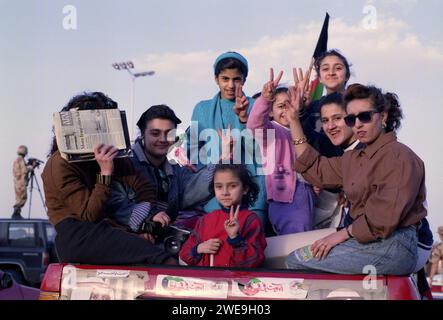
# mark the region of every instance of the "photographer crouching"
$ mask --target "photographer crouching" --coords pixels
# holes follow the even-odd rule
[[[15,195],[15,203],[13,207],[14,210],[11,219],[22,219],[21,212],[22,207],[25,205],[27,198],[27,187],[29,180],[29,175],[35,168],[39,166],[42,161],[37,159],[31,158],[26,162],[25,158],[28,153],[28,149],[25,145],[20,145],[17,150],[18,157],[14,160],[13,165],[13,172]]]

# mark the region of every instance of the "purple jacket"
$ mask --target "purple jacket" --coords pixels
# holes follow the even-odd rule
[[[291,133],[289,129],[269,119],[269,113],[273,104],[267,102],[263,97],[259,97],[255,102],[248,117],[247,128],[251,129],[260,146],[263,160],[263,166],[266,173],[265,181],[266,185],[267,199],[285,203],[291,203],[295,192],[296,180],[296,176],[293,167],[295,160],[295,156]],[[268,141],[266,131],[274,128],[275,138]],[[260,142],[260,130],[256,129],[263,129],[263,143]]]

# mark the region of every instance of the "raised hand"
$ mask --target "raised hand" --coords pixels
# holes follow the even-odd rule
[[[302,109],[301,102],[302,90],[303,89],[292,86],[288,88],[289,101],[290,102],[286,101],[285,106],[287,110],[287,117],[290,122],[295,120],[298,119],[300,110]]]
[[[247,118],[247,113],[249,105],[249,102],[247,98],[243,93],[242,89],[242,85],[236,85],[235,90],[235,103],[233,109],[234,113],[235,112],[239,118],[241,122],[247,122],[248,116]]]
[[[230,238],[233,239],[237,237],[239,231],[240,225],[239,226],[238,216],[240,208],[240,204],[236,206],[235,211],[234,209],[234,205],[232,205],[230,209],[230,214],[229,219],[224,222],[224,226],[227,233]]]
[[[262,92],[262,96],[269,102],[275,101],[275,97],[276,89],[282,77],[284,71],[280,71],[276,79],[274,81],[274,72],[273,68],[270,68],[270,78],[268,82],[263,86]]]
[[[100,144],[94,147],[94,153],[95,159],[99,165],[101,171],[101,175],[111,175],[113,172],[114,167],[113,160],[116,156],[118,153],[118,149],[113,146],[109,145]]]
[[[197,252],[200,254],[216,254],[220,248],[223,242],[222,240],[215,238],[214,239],[210,239],[201,243],[197,246]]]
[[[231,135],[231,125],[229,124],[227,129],[223,131],[225,131],[225,133],[223,133],[221,129],[217,127],[217,130],[221,140],[222,148],[221,160],[225,160],[227,159],[232,160],[233,156],[232,151],[233,153],[233,138]]]
[[[187,157],[186,152],[182,146],[180,145],[176,147],[175,148],[174,153],[174,157],[178,164],[181,166],[186,168],[192,172],[196,172],[198,171],[196,167],[193,165],[191,163]]]
[[[296,87],[302,90],[303,104],[305,108],[309,106],[310,105],[312,100],[311,95],[313,89],[314,83],[310,81],[310,76],[312,65],[312,63],[310,67],[303,75],[303,71],[302,68],[298,68],[298,74],[297,72],[297,68],[293,68],[293,73],[294,83],[295,87]]]
[[[303,99],[303,105],[305,109],[310,107],[311,106],[312,98],[312,93],[314,89],[315,84],[314,81],[310,81],[309,85],[307,85],[305,92],[304,90]]]

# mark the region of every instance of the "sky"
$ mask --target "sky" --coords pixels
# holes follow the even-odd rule
[[[440,0],[343,0],[333,1],[315,0],[305,1],[283,0],[268,1],[224,0],[164,0],[160,1],[116,0],[40,0],[0,0],[0,119],[0,141],[3,151],[0,160],[0,218],[10,217],[14,201],[12,166],[18,145],[27,145],[31,156],[45,161],[52,136],[52,113],[61,109],[71,97],[84,91],[102,91],[119,103],[119,107],[131,114],[131,81],[127,72],[112,68],[114,62],[133,61],[137,72],[154,70],[156,74],[135,80],[134,116],[135,120],[151,105],[164,103],[172,107],[182,122],[181,129],[185,129],[189,122],[193,108],[198,101],[211,98],[217,93],[212,70],[212,63],[219,54],[231,50],[239,51],[248,59],[250,70],[244,90],[249,96],[259,91],[268,77],[270,67],[284,71],[283,82],[291,83],[291,68],[295,66],[306,68],[309,64],[326,11],[331,15],[328,48],[338,48],[352,63],[350,83],[374,84],[384,89],[398,94],[405,116],[398,134],[399,140],[412,148],[425,163],[429,221],[437,241],[436,228],[443,223],[443,144],[440,132],[443,118],[443,87],[440,74],[443,70],[443,23],[440,16],[443,4]],[[31,217],[40,218],[46,217],[38,191],[33,191]],[[41,167],[35,175],[41,189]],[[23,216],[28,217],[29,201],[23,209]]]

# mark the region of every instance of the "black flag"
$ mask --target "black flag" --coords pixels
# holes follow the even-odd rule
[[[327,12],[326,14],[321,32],[315,49],[313,56],[316,60],[323,52],[327,51],[328,33],[329,18],[329,14]]]

